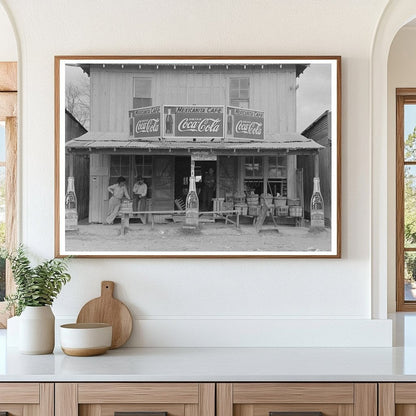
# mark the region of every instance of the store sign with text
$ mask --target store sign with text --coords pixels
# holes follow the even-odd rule
[[[160,124],[161,109],[160,106],[155,106],[151,107],[146,107],[135,109],[129,111],[130,131],[130,137],[141,138],[160,137],[161,133]]]
[[[163,116],[164,124],[163,137],[167,138],[171,137],[176,138],[224,138],[224,106],[212,106],[190,105],[183,106],[163,106]]]
[[[264,140],[264,111],[259,111],[235,107],[227,106],[226,111],[227,116],[226,119],[226,138],[245,139],[255,139]]]

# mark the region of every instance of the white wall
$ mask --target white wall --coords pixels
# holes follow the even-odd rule
[[[126,55],[178,54],[339,55],[343,57],[342,167],[342,259],[199,260],[73,259],[71,269],[73,278],[54,305],[58,318],[72,320],[84,302],[99,295],[99,282],[105,279],[115,280],[118,295],[130,308],[137,320],[135,335],[129,345],[389,345],[391,341],[390,323],[386,319],[387,303],[384,295],[377,298],[377,320],[372,320],[371,194],[370,87],[370,58],[374,34],[387,0],[297,0],[202,0],[125,0],[117,2],[110,0],[41,0],[0,0],[9,7],[21,40],[21,161],[22,241],[37,255],[50,258],[54,252],[54,126],[53,55],[109,54]]]
[[[388,161],[387,165],[388,173],[388,211],[389,215],[388,242],[389,259],[388,266],[388,286],[389,284],[388,308],[389,312],[394,312],[396,307],[395,299],[396,291],[395,269],[396,269],[395,253],[396,247],[394,235],[396,231],[395,224],[395,207],[396,185],[395,179],[396,155],[396,96],[395,94],[396,88],[412,88],[416,87],[416,55],[414,47],[416,40],[416,25],[403,28],[398,32],[393,41],[390,50],[388,65]]]
[[[11,22],[5,10],[0,4],[0,61],[18,61],[18,56],[16,40]]]

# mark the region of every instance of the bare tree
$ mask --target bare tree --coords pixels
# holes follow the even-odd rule
[[[65,91],[65,105],[67,110],[89,131],[90,119],[90,93],[89,82],[86,80],[82,80],[81,82],[76,84],[70,81],[66,86]]]

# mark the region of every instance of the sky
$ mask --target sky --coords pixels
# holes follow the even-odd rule
[[[416,125],[416,105],[411,104],[411,105],[407,104],[405,107],[405,123],[404,130],[405,128],[404,135],[404,140],[406,140],[409,134],[412,133]]]
[[[311,64],[300,76],[298,81],[299,87],[297,91],[297,131],[301,132],[318,118],[324,111],[331,109],[331,64]]]
[[[5,126],[4,122],[0,122],[0,161],[5,161]]]

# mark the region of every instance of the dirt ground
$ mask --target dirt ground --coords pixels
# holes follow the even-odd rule
[[[251,251],[255,252],[286,251],[307,251],[311,252],[331,250],[331,233],[330,229],[317,233],[310,233],[308,227],[299,227],[279,225],[278,231],[269,229],[258,233],[255,226],[248,224],[240,225],[239,229],[233,225],[222,222],[200,224],[200,230],[194,234],[184,231],[182,223],[155,224],[153,228],[150,224],[132,223],[124,236],[120,234],[120,224],[109,225],[95,224],[80,225],[78,232],[66,232],[66,251],[80,252],[103,251],[109,252],[114,251],[159,251],[163,252],[172,251],[198,252],[203,251]],[[266,224],[265,228],[274,228]]]

